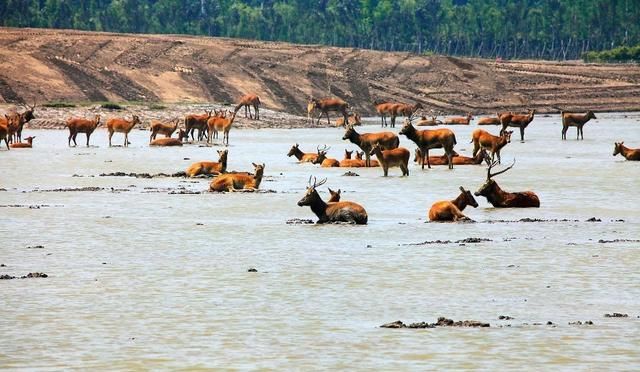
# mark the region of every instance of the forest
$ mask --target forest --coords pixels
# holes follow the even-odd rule
[[[640,45],[640,1],[634,0],[350,0],[144,0],[6,0],[0,3],[0,24],[9,27],[28,27],[61,28],[112,32],[201,35],[360,48],[393,51],[409,51],[422,54],[440,54],[488,58],[521,59],[527,58],[560,60],[596,57],[594,52]]]

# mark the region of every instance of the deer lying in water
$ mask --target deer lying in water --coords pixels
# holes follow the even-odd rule
[[[471,157],[465,156],[460,155],[454,151],[452,159],[454,165],[478,165],[485,161],[489,164],[486,150],[482,148],[475,157]],[[429,156],[429,162],[433,165],[448,165],[448,160],[445,154],[440,156]],[[421,153],[420,149],[416,149],[415,152],[414,161],[420,165],[425,161],[425,160]]]
[[[170,138],[175,131],[178,129],[179,119],[176,118],[167,123],[163,122],[159,120],[151,120],[150,131],[151,132],[150,139],[150,143],[155,140],[158,134],[163,134],[166,138]]]
[[[620,154],[627,160],[636,161],[640,161],[640,149],[632,149],[627,147],[622,144],[625,142],[615,142],[613,156],[617,156],[615,155]]]
[[[434,203],[430,209],[428,215],[430,221],[449,221],[468,220],[470,219],[461,212],[469,205],[477,209],[478,205],[477,202],[469,190],[465,190],[461,185],[460,188],[461,194],[453,200],[449,201],[439,201]]]
[[[109,147],[113,146],[111,140],[114,133],[124,133],[124,147],[128,147],[129,142],[128,139],[128,134],[133,128],[137,124],[142,123],[137,115],[132,115],[132,120],[127,120],[123,118],[113,118],[109,119],[106,123],[108,132]]]
[[[332,203],[339,202],[341,197],[341,190],[339,189],[336,191],[334,191],[329,188],[328,187],[329,194],[330,192],[330,197],[327,203]]]
[[[313,107],[315,111],[320,111],[320,114],[317,119],[316,124],[319,124],[320,119],[324,114],[327,117],[328,125],[330,125],[330,121],[328,112],[332,111],[341,113],[344,119],[348,122],[347,110],[349,106],[346,102],[341,99],[337,98],[323,98],[321,99],[311,98],[309,102]]]
[[[429,119],[424,116],[422,116],[418,121],[415,126],[434,126],[444,124],[439,119],[438,121],[436,116],[433,116]]]
[[[329,168],[330,167],[339,167],[340,165],[339,161],[335,159],[327,157],[328,149],[330,149],[325,146],[323,149],[318,149],[318,154],[317,158],[311,163],[316,164],[321,164],[321,167]]]
[[[366,167],[365,163],[363,159],[364,153],[363,151],[356,151],[356,160],[361,161],[362,163],[362,167]],[[369,167],[378,167],[380,166],[379,161],[374,159],[370,159],[370,163]]]
[[[185,131],[181,129],[180,129],[178,134],[178,138],[166,138],[156,139],[152,141],[151,140],[150,146],[160,146],[164,147],[177,146],[183,146],[183,139],[187,137],[187,135]]]
[[[566,141],[566,133],[569,127],[575,126],[577,129],[577,140],[584,139],[583,134],[583,126],[591,119],[596,119],[595,115],[591,110],[584,114],[571,113],[562,111],[561,115],[563,127],[562,132],[562,139]]]
[[[12,148],[32,148],[32,143],[34,138],[37,138],[34,136],[25,137],[26,143],[22,142],[13,143],[9,146]]]
[[[410,155],[410,151],[403,147],[387,150],[382,150],[381,146],[376,143],[371,150],[370,155],[375,155],[377,158],[383,169],[384,176],[388,177],[388,171],[390,167],[400,167],[403,176],[409,176],[408,165]]]
[[[469,125],[471,121],[473,118],[471,113],[468,113],[466,117],[455,117],[447,118],[444,120],[444,124],[449,125]]]
[[[352,126],[358,126],[362,125],[361,118],[361,116],[357,113],[355,113],[348,116],[348,124]],[[345,123],[344,118],[341,117],[336,119],[336,127],[345,127]]]
[[[245,109],[245,119],[247,116],[247,112],[248,110],[249,118],[252,119],[259,120],[259,109],[261,102],[259,96],[253,93],[249,93],[241,97],[239,101],[234,110],[234,116],[243,106]],[[255,117],[251,115],[251,107],[254,107]]]
[[[218,162],[213,162],[207,161],[197,162],[192,164],[186,169],[186,173],[187,177],[194,177],[200,175],[216,175],[226,173],[228,154],[228,150],[218,150],[219,158]]]
[[[405,124],[399,133],[405,135],[409,139],[416,143],[422,154],[425,154],[427,167],[431,169],[428,150],[436,148],[444,148],[444,150],[448,160],[449,169],[453,169],[453,148],[457,142],[454,133],[450,130],[446,128],[431,130],[418,130],[411,124],[411,118],[405,120]],[[422,169],[424,169],[424,162],[422,165]]]
[[[399,140],[398,136],[391,132],[370,133],[358,134],[352,126],[348,126],[342,139],[344,140],[348,140],[361,148],[365,154],[365,166],[370,167],[371,163],[370,154],[374,144],[378,143],[382,149],[388,150],[396,148],[399,146]]]
[[[500,150],[510,142],[512,131],[503,131],[500,136],[495,136],[481,129],[477,129],[472,132],[472,142],[474,145],[473,156],[476,156],[481,147],[491,151],[491,161],[494,160],[495,155],[497,155],[498,163],[501,163]]]
[[[317,149],[318,153],[308,153],[302,152],[299,148],[299,144],[297,143],[293,145],[287,154],[288,157],[294,156],[298,159],[299,163],[303,163],[308,162],[313,163],[317,158],[320,150],[319,145]]]
[[[506,131],[507,127],[515,127],[519,128],[521,136],[521,141],[524,142],[524,136],[525,128],[531,123],[534,118],[535,110],[529,109],[527,115],[522,115],[509,113],[505,115],[504,114],[500,116],[502,127],[501,133]]]
[[[314,177],[311,183],[312,177],[310,177],[308,186],[304,197],[297,203],[300,207],[305,206],[309,206],[319,219],[316,223],[319,224],[337,222],[344,222],[354,224],[367,224],[368,218],[367,213],[363,207],[356,203],[348,201],[342,201],[327,203],[322,200],[316,189],[318,187],[326,183],[326,178],[318,183]]]
[[[222,192],[226,191],[247,190],[251,190],[255,191],[259,188],[264,172],[265,164],[257,164],[253,163],[255,174],[253,175],[245,173],[227,173],[219,176],[210,183],[210,191]]]
[[[501,125],[500,116],[501,115],[497,112],[495,117],[483,117],[479,119],[478,118],[477,125]]]
[[[497,208],[517,208],[540,207],[540,202],[538,196],[534,193],[530,191],[512,193],[503,191],[492,178],[507,171],[513,167],[515,163],[515,158],[513,164],[501,171],[492,174],[491,169],[499,162],[492,162],[487,171],[487,178],[484,184],[475,192],[475,196],[483,196],[487,198],[487,201]]]
[[[69,118],[66,123],[66,125],[69,129],[70,133],[68,139],[68,147],[73,139],[74,146],[77,146],[76,138],[78,133],[86,133],[86,146],[89,147],[89,141],[91,135],[100,123],[101,115],[95,115],[95,119],[91,120],[83,118]]]
[[[190,136],[192,140],[196,139],[194,135],[195,130],[198,129],[198,140],[202,140],[206,131],[207,127],[207,122],[212,115],[212,110],[205,110],[205,114],[200,115],[192,114],[186,116],[184,120],[185,124],[185,131],[187,134],[187,140]]]

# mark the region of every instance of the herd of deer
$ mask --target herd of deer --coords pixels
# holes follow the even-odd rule
[[[399,133],[417,145],[414,160],[419,166],[446,165],[452,170],[454,165],[477,165],[486,162],[488,166],[486,182],[475,192],[475,196],[484,196],[495,208],[540,207],[539,197],[531,191],[513,193],[502,191],[493,178],[511,169],[515,163],[500,171],[492,173],[492,169],[501,162],[500,150],[510,143],[512,132],[508,127],[519,128],[523,143],[525,129],[534,119],[535,111],[530,109],[526,115],[509,112],[497,113],[495,117],[479,118],[477,125],[501,125],[500,135],[493,135],[482,129],[472,131],[473,153],[471,157],[462,156],[454,151],[457,140],[454,132],[447,128],[420,130],[415,126],[454,125],[469,125],[474,116],[470,113],[463,117],[446,118],[442,122],[435,117],[418,119],[414,116],[423,106],[419,103],[414,105],[388,102],[375,102],[375,108],[381,118],[381,125],[394,127],[398,116],[406,117]],[[353,151],[345,150],[344,159],[339,160],[327,157],[329,148],[318,146],[315,153],[305,153],[301,151],[298,144],[293,145],[286,156],[295,156],[300,163],[308,162],[326,167],[382,167],[384,176],[388,176],[389,168],[399,167],[403,176],[409,176],[410,150],[400,146],[399,136],[392,132],[358,133],[353,127],[362,124],[360,115],[349,112],[349,104],[338,98],[312,99],[307,103],[308,120],[312,122],[314,112],[319,112],[316,123],[325,115],[330,126],[329,112],[340,113],[336,124],[345,128],[343,140],[348,140],[363,151],[356,151],[356,158],[352,159]],[[238,111],[244,106],[246,117],[259,120],[260,98],[254,94],[244,95],[232,111],[213,110],[200,114],[187,115],[184,120],[184,129],[179,128],[180,120],[176,118],[168,122],[154,120],[150,122],[150,146],[182,146],[185,139],[211,142],[222,131],[222,144],[229,145],[229,133]],[[227,162],[229,151],[218,150],[219,158],[217,162],[208,161],[196,162],[186,169],[186,176],[217,175],[210,184],[210,191],[254,190],[259,188],[266,164],[254,164],[254,172],[227,172]],[[330,189],[331,198],[325,203],[315,189],[325,183],[326,179],[319,181],[311,177],[304,197],[298,202],[298,206],[309,206],[319,219],[317,223],[338,222],[366,224],[368,219],[365,209],[357,203],[340,200],[340,189],[336,192]],[[24,125],[34,118],[35,105],[25,106],[22,113],[5,114],[0,120],[0,144],[3,139],[8,148],[31,148],[34,137],[26,137],[22,143],[22,132]],[[431,221],[455,221],[468,219],[462,212],[467,205],[478,206],[472,193],[460,186],[460,195],[453,200],[435,202],[427,215]],[[76,139],[78,133],[84,133],[89,147],[90,136],[100,124],[102,116],[96,115],[93,119],[69,118],[65,125],[69,129],[68,146],[77,146]],[[128,133],[142,121],[136,114],[131,119],[111,118],[106,121],[110,147],[114,133],[124,133],[124,147],[129,146]],[[583,138],[583,125],[595,116],[593,112],[584,113],[562,112],[562,140],[566,139],[568,127],[577,127],[578,139]],[[631,149],[616,141],[613,156],[620,154],[629,160],[640,160],[640,149]],[[429,149],[444,149],[443,156],[429,156]],[[171,138],[177,130],[179,138]],[[161,133],[165,138],[155,138]],[[375,155],[377,160],[370,158]]]

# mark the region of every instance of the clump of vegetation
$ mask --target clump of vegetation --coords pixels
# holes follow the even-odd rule
[[[583,54],[583,58],[585,62],[640,62],[640,44],[632,47],[623,46],[608,50],[600,51],[593,51]]]
[[[42,105],[43,107],[54,108],[72,108],[76,107],[76,105],[71,103],[63,102],[54,102],[56,101],[52,102],[45,103]]]
[[[122,110],[123,108],[123,107],[116,103],[108,102],[101,104],[101,107],[105,109],[114,110]]]
[[[155,103],[148,106],[148,109],[153,110],[163,110],[167,108],[165,105]]]

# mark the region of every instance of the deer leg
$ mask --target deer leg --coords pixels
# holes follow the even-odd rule
[[[255,115],[256,120],[259,120],[259,108],[256,104],[254,107]]]
[[[520,129],[521,138],[521,142],[524,142],[524,127],[521,126]]]
[[[68,146],[71,147],[71,143],[70,145],[72,139],[72,135],[73,136],[71,132],[70,133],[68,139]],[[0,142],[1,144],[1,139]]]
[[[109,147],[112,147],[112,140],[113,132],[109,132],[109,138],[108,136],[109,142]]]
[[[330,120],[329,115],[327,110],[326,115],[328,123],[329,127],[330,125]],[[345,123],[346,123],[348,124],[346,120]]]
[[[89,147],[89,142],[91,133],[86,133],[86,147]],[[75,137],[74,139],[74,144],[75,142]]]
[[[562,133],[562,140],[566,140],[566,133],[568,129],[568,127],[567,126],[563,126]]]
[[[316,124],[317,126],[319,123],[320,119],[324,113],[325,112],[320,112],[320,113],[317,119]]]
[[[123,147],[128,147],[128,133],[125,133],[124,136],[124,143]]]

